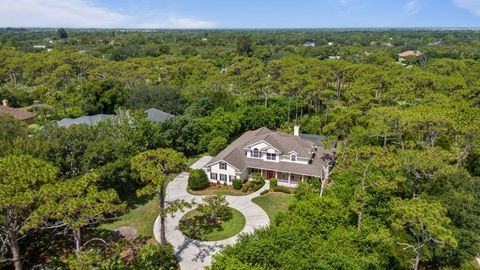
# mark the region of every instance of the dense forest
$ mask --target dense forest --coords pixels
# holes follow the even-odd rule
[[[480,251],[480,31],[406,30],[136,31],[131,30],[25,29],[0,29],[0,99],[7,99],[11,107],[24,107],[36,113],[36,124],[28,126],[8,116],[0,116],[0,269],[7,269],[22,264],[24,268],[174,269],[178,266],[171,248],[148,244],[145,238],[132,242],[118,241],[99,225],[128,210],[145,185],[131,158],[150,149],[171,148],[189,157],[205,153],[215,154],[245,131],[263,127],[291,132],[294,124],[300,125],[302,132],[322,135],[338,145],[337,157],[325,194],[320,195],[318,181],[303,182],[295,191],[295,202],[268,227],[241,237],[239,242],[215,256],[211,269],[411,269],[477,269],[474,259]],[[77,125],[66,128],[57,127],[51,121],[101,113],[117,116],[96,126]],[[147,121],[142,110],[153,107],[177,116],[160,124]],[[397,54],[414,49],[423,53],[401,60]],[[129,260],[120,254],[128,247],[135,255]],[[315,47],[304,46],[305,41],[315,41]]]

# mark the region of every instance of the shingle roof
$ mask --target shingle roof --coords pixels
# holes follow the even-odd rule
[[[85,124],[90,126],[97,125],[99,122],[104,120],[114,115],[102,114],[98,114],[96,115],[88,116],[84,116],[76,118],[65,118],[61,120],[57,121],[55,121],[58,126],[63,127],[68,127],[72,125],[79,124]]]
[[[35,116],[33,113],[20,109],[10,107],[6,106],[0,105],[0,114],[8,114],[12,115],[15,119],[21,120],[25,120],[33,118]]]
[[[261,128],[256,130],[246,132],[222,151],[209,162],[206,166],[210,166],[222,160],[228,163],[240,171],[244,171],[247,167],[295,173],[299,174],[315,176],[321,176],[322,170],[322,166],[326,162],[321,158],[330,157],[334,157],[335,149],[326,150],[320,146],[315,153],[315,155],[310,164],[302,164],[290,162],[272,162],[259,159],[246,158],[246,151],[244,148],[257,142],[264,141],[280,151],[283,155],[293,151],[297,152],[300,157],[310,157],[310,153],[313,143],[300,137],[276,131],[273,131],[267,128]]]
[[[151,108],[144,111],[147,113],[147,119],[154,122],[159,123],[174,117],[175,116],[171,114],[157,109],[155,108]]]

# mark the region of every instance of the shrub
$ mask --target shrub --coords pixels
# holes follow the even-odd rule
[[[254,188],[256,184],[253,182],[249,182],[248,185],[249,188],[252,189]]]
[[[292,193],[291,189],[288,188],[283,186],[277,186],[272,189],[276,192],[282,192],[288,194]]]
[[[235,190],[239,190],[242,189],[242,183],[240,179],[235,179],[232,181],[232,185]]]
[[[270,187],[273,188],[277,186],[278,184],[278,182],[276,178],[271,178],[270,181]]]
[[[267,189],[265,190],[263,190],[260,194],[260,195],[264,195],[268,193],[270,191]]]
[[[212,139],[208,145],[208,151],[209,155],[214,156],[216,155],[225,148],[228,144],[228,142],[226,138],[222,137],[217,137],[213,139]]]
[[[135,256],[133,264],[133,269],[179,269],[178,261],[177,261],[173,247],[171,245],[167,245],[163,247],[157,244],[147,244],[141,248]]]
[[[248,185],[244,185],[242,189],[242,192],[246,193],[247,191],[248,193],[249,187]]]
[[[199,190],[208,187],[209,183],[208,177],[204,171],[205,170],[199,169],[195,169],[190,172],[188,180],[188,187],[193,190]]]

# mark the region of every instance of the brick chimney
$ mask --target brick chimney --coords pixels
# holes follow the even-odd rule
[[[299,125],[295,125],[294,127],[294,131],[293,135],[296,136],[300,136],[300,127]]]
[[[2,105],[6,107],[8,107],[8,100],[7,99],[3,99],[2,101]]]

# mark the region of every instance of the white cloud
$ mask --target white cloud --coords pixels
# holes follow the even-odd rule
[[[71,27],[86,28],[90,27],[95,28],[124,27],[147,28],[210,28],[215,27],[215,24],[209,21],[175,15],[165,16],[159,16],[160,18],[152,22],[148,22],[148,17],[143,14],[136,16],[123,14],[119,12],[113,11],[95,4],[90,0],[0,0],[0,27]],[[155,12],[158,16],[159,12]]]
[[[151,22],[143,23],[138,27],[145,28],[177,28],[175,29],[182,28],[194,29],[207,28],[212,28],[216,26],[216,24],[210,21],[202,20],[191,18],[179,17],[174,15],[170,15],[166,20],[155,21]]]
[[[458,7],[463,8],[468,10],[473,14],[477,16],[480,16],[480,1],[478,0],[453,0],[453,1]]]
[[[129,16],[124,15],[93,4],[84,0],[1,0],[0,7],[0,27],[12,26],[15,27],[58,27],[62,26],[67,27],[114,27],[129,19]]]
[[[420,11],[421,8],[419,2],[421,1],[417,0],[408,0],[406,4],[404,6],[405,13],[408,15],[412,15]]]

